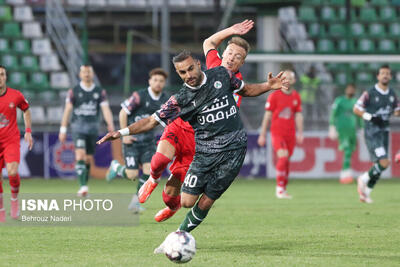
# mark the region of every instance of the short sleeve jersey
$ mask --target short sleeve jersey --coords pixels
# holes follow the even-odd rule
[[[279,90],[270,94],[266,102],[265,109],[272,112],[271,131],[272,134],[289,135],[295,135],[295,113],[302,111],[300,95],[294,89],[290,94],[286,94]]]
[[[238,92],[243,88],[244,83],[223,67],[217,67],[206,71],[205,70],[203,82],[198,86],[194,87],[184,84],[180,91],[174,95],[153,115],[158,122],[164,126],[172,122],[179,116],[185,121],[188,121],[193,128],[195,134],[196,152],[207,153],[214,153],[246,147],[247,143],[247,136],[244,130],[232,92]]]
[[[73,133],[88,134],[98,134],[100,109],[100,105],[108,105],[107,96],[106,91],[95,85],[94,85],[88,90],[83,89],[79,83],[78,85],[68,91],[66,102],[70,102],[73,106],[73,113],[71,123],[71,129]]]
[[[212,49],[208,51],[206,57],[206,63],[207,69],[213,68],[219,66],[221,66],[222,60],[218,53],[219,52],[215,49]],[[241,102],[243,97],[236,93],[233,94],[238,107],[240,108]],[[242,74],[238,71],[235,74],[235,75],[238,79],[243,80]]]
[[[0,144],[15,141],[19,142],[20,138],[20,133],[17,124],[17,108],[21,109],[22,111],[26,111],[29,107],[28,102],[20,91],[7,87],[5,93],[0,96]]]
[[[356,98],[348,98],[345,96],[338,96],[335,100],[332,106],[332,111],[330,119],[330,124],[336,127],[337,131],[342,132],[346,132],[350,133],[355,132],[359,123],[358,117],[353,112],[353,107],[357,100]]]
[[[128,114],[128,125],[150,116],[161,107],[161,105],[167,101],[168,99],[167,95],[163,92],[158,96],[155,96],[152,92],[150,88],[146,88],[132,93],[132,95],[121,104],[122,109]],[[154,142],[155,138],[154,130],[148,132],[136,135],[134,136],[137,140],[138,144],[142,144],[150,142]]]
[[[355,105],[359,110],[365,111],[373,115],[380,116],[384,122],[383,124],[383,128],[387,128],[389,125],[389,119],[391,115],[394,111],[400,110],[400,104],[396,95],[394,91],[390,87],[385,92],[376,85],[375,86],[366,91],[364,91],[360,98],[357,101]],[[378,127],[371,122],[366,120],[365,124],[365,128]]]

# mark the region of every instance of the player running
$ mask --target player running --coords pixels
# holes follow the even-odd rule
[[[118,175],[127,179],[133,180],[137,178],[139,174],[139,166],[142,166],[143,174],[138,180],[137,193],[142,186],[148,179],[150,174],[150,163],[152,156],[156,150],[155,134],[154,130],[134,136],[123,136],[123,150],[125,165],[121,165],[116,159],[112,161],[106,175],[107,181],[110,181]],[[121,105],[122,108],[119,114],[120,127],[124,128],[133,123],[141,119],[149,116],[159,109],[161,105],[167,101],[168,97],[163,91],[168,75],[162,68],[154,68],[149,73],[149,87],[133,93],[130,98],[125,100]],[[139,205],[138,196],[135,192],[129,207],[133,212],[139,212],[145,209]]]
[[[162,173],[169,163],[175,157],[174,163],[170,166],[171,175],[168,180],[162,194],[164,202],[167,207],[159,211],[155,216],[155,220],[159,222],[166,220],[175,214],[180,208],[180,188],[195,153],[194,132],[189,123],[178,118],[166,127],[158,145],[156,154],[153,157],[151,163],[151,174],[148,180],[139,191],[139,200],[142,204],[147,200],[160,181]],[[247,41],[239,37],[234,37],[228,42],[228,46],[223,53],[223,58],[221,58],[216,50],[223,40],[233,35],[244,35],[253,27],[254,22],[250,20],[246,20],[214,34],[205,40],[203,44],[203,51],[206,58],[206,65],[208,69],[222,65],[223,66],[234,73],[236,77],[242,80],[242,76],[238,69],[244,64],[244,61],[250,49],[250,46]],[[242,97],[234,92],[234,96],[237,106],[240,107]]]
[[[236,92],[243,96],[257,96],[268,91],[288,86],[282,72],[275,77],[269,73],[267,82],[259,84],[246,84],[234,76],[232,72],[223,67],[218,67],[201,72],[200,62],[187,51],[183,51],[173,58],[175,69],[185,83],[179,92],[171,97],[159,110],[151,116],[143,119],[121,130],[109,133],[100,140],[98,144],[124,136],[144,132],[150,130],[159,124],[165,126],[180,117],[190,123],[195,133],[196,152],[182,186],[181,205],[191,209],[178,229],[189,232],[196,228],[205,218],[214,202],[226,191],[238,174],[245,158],[247,142],[247,136],[241,121],[232,92]],[[154,252],[163,252],[163,243]]]
[[[106,91],[98,86],[94,82],[94,72],[92,66],[88,65],[81,65],[79,74],[81,82],[73,88],[69,90],[66,98],[66,102],[61,124],[59,135],[59,142],[64,143],[67,137],[67,127],[70,115],[72,112],[71,130],[75,147],[75,169],[79,182],[80,188],[77,194],[80,197],[86,197],[89,189],[87,185],[90,172],[90,163],[94,162],[93,157],[95,150],[95,144],[98,137],[100,108],[107,125],[108,132],[114,129],[112,113],[108,103]]]
[[[17,108],[23,111],[23,116],[25,128],[24,138],[28,145],[29,150],[31,150],[33,145],[33,141],[31,133],[31,114],[29,109],[29,105],[22,93],[17,90],[7,87],[6,83],[7,79],[7,71],[5,67],[0,65],[0,165],[1,169],[6,167],[11,189],[11,209],[10,214],[12,219],[18,219],[19,215],[19,209],[18,196],[20,184],[20,178],[18,172],[18,168],[20,160],[20,133],[17,124]],[[0,171],[0,222],[5,222],[5,209],[3,205],[3,189],[2,184],[3,178]]]
[[[392,113],[396,116],[400,116],[400,103],[394,91],[389,87],[389,83],[392,77],[390,69],[388,65],[383,65],[378,69],[377,76],[378,83],[373,87],[363,93],[354,106],[354,113],[365,120],[365,125],[364,129],[365,139],[371,159],[375,163],[368,172],[363,173],[358,179],[358,191],[361,202],[372,203],[373,201],[370,196],[371,192],[385,169],[389,167],[390,162],[388,158],[389,130],[389,119]]]
[[[347,84],[345,91],[345,95],[337,97],[334,101],[330,117],[329,135],[330,139],[334,140],[339,139],[339,150],[344,151],[344,158],[342,168],[340,175],[340,183],[345,184],[351,184],[353,181],[353,177],[351,167],[351,157],[357,146],[357,139],[356,135],[357,127],[362,127],[362,120],[353,114],[353,108],[357,100],[354,96],[356,91],[354,84]]]
[[[290,199],[293,197],[288,194],[286,189],[288,182],[290,158],[294,150],[295,144],[302,144],[303,140],[303,120],[301,102],[300,96],[293,87],[296,81],[295,74],[292,70],[286,70],[284,74],[290,85],[289,88],[283,88],[270,94],[266,102],[264,118],[261,125],[261,130],[258,139],[258,146],[265,146],[266,140],[266,134],[268,126],[271,120],[271,136],[273,149],[277,160],[275,165],[276,171],[276,180],[277,184],[276,189],[276,197],[280,199]]]

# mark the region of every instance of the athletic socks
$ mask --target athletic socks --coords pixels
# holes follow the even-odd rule
[[[143,174],[140,178],[139,176],[137,188],[137,193],[138,193],[142,185],[146,182],[150,175]]]
[[[157,152],[153,155],[151,162],[151,168],[150,172],[151,176],[152,177],[156,180],[161,177],[161,175],[164,170],[167,166],[171,160],[167,157],[161,153]]]
[[[350,169],[351,162],[351,158],[352,152],[350,149],[346,148],[344,151],[344,158],[342,168],[342,170],[345,170]]]
[[[126,167],[125,165],[121,165],[118,161],[118,164],[116,164],[116,168],[115,170],[117,173],[117,175],[126,179],[128,179],[128,177],[126,173]]]
[[[210,210],[202,210],[199,208],[197,202],[196,205],[187,213],[185,218],[181,225],[179,226],[179,230],[183,230],[184,231],[189,232],[196,228],[205,218]]]
[[[162,195],[164,203],[172,210],[177,210],[181,207],[180,203],[181,197],[181,195],[175,196],[170,196],[166,194],[164,190],[163,189]]]
[[[367,183],[367,188],[368,188],[372,189],[380,178],[381,174],[386,168],[382,167],[379,163],[380,162],[376,162],[370,169],[368,172],[369,180],[370,181],[363,181]]]
[[[276,172],[277,186],[285,188],[288,182],[288,178],[287,177],[288,171],[289,161],[287,157],[280,157],[277,162],[276,165]]]
[[[82,186],[87,185],[87,173],[88,171],[84,160],[78,160],[76,163],[75,168],[76,174],[79,181],[81,187]]]
[[[86,181],[86,185],[88,182],[90,174],[90,170],[91,164],[89,163],[84,164],[86,165],[86,171],[87,169],[85,179]]]

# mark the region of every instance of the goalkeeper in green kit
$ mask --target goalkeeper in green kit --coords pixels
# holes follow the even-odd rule
[[[356,90],[354,84],[348,84],[345,90],[345,95],[337,97],[333,103],[330,118],[329,135],[330,139],[334,140],[338,139],[339,149],[344,152],[344,158],[340,178],[340,183],[345,184],[349,184],[353,182],[353,177],[351,169],[351,157],[356,148],[357,144],[356,131],[362,124],[362,120],[353,113],[353,107],[357,100],[354,96]]]

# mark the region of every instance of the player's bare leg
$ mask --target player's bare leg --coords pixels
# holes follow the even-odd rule
[[[0,175],[0,222],[5,222],[5,209],[3,203],[3,186],[2,188],[3,178],[1,172]]]
[[[276,170],[276,178],[277,182],[276,191],[276,197],[279,199],[291,199],[292,197],[287,193],[286,188],[288,181],[288,177],[289,157],[289,153],[287,149],[279,149],[276,153],[277,157]]]
[[[78,190],[77,195],[79,197],[87,197],[89,189],[87,185],[87,180],[88,174],[87,163],[86,150],[81,148],[77,148],[75,151],[75,155],[76,163],[75,168],[78,180],[80,185],[80,189]]]
[[[181,179],[176,177],[172,174],[169,178],[163,191],[163,197],[164,203],[168,206],[158,212],[155,216],[155,220],[158,222],[161,222],[166,220],[173,216],[180,208],[181,206],[181,198],[180,194],[181,184]]]
[[[140,203],[143,203],[149,198],[151,194],[157,186],[161,178],[161,174],[170,162],[171,162],[175,155],[175,147],[165,140],[161,140],[158,145],[156,153],[153,156],[150,165],[150,176],[148,180],[143,185],[139,190],[138,194]]]
[[[18,162],[12,162],[10,163],[6,163],[6,167],[9,179],[10,186],[11,188],[11,209],[10,214],[12,219],[18,219],[19,217],[19,206],[18,197],[20,182],[20,178],[18,172]]]

